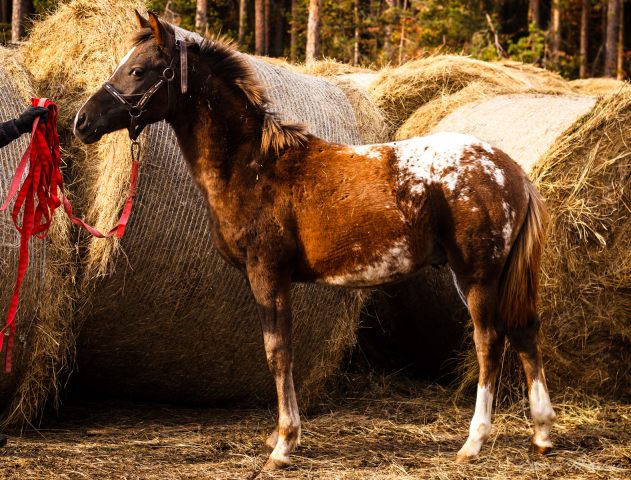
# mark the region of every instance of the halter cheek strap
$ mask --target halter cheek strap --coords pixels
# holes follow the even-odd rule
[[[153,96],[161,89],[163,85],[167,84],[168,88],[168,105],[169,113],[174,108],[175,96],[173,91],[173,81],[175,78],[175,64],[179,56],[180,67],[180,79],[181,93],[186,94],[188,90],[188,66],[187,47],[184,41],[177,40],[175,44],[176,51],[179,51],[179,55],[174,54],[169,65],[163,72],[158,81],[154,84],[143,94],[124,95],[114,87],[111,83],[107,82],[103,83],[103,88],[115,98],[120,103],[126,107],[131,118],[128,129],[130,138],[136,140],[146,125],[141,124],[141,118],[146,111],[145,107]],[[126,97],[135,97],[137,96],[142,97],[135,103],[131,103]]]

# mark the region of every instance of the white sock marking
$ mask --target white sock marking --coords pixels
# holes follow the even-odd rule
[[[493,401],[493,396],[488,385],[482,386],[478,385],[475,411],[470,426],[468,439],[458,453],[460,456],[469,457],[475,457],[479,452],[483,444],[489,436],[491,431],[491,420]]]
[[[549,439],[550,430],[556,416],[552,407],[548,392],[546,388],[542,382],[538,380],[533,380],[529,393],[530,408],[534,426],[534,435],[533,440],[536,445],[544,447],[551,447],[552,445]]]

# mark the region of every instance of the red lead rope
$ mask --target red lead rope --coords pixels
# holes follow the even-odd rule
[[[19,291],[28,266],[29,259],[28,246],[30,238],[35,235],[42,239],[47,235],[55,210],[62,205],[73,224],[83,227],[91,234],[99,238],[106,238],[115,235],[119,238],[123,236],[131,212],[138,174],[138,151],[132,151],[133,159],[129,195],[125,203],[121,217],[117,225],[107,233],[103,234],[80,219],[73,216],[72,206],[65,196],[57,126],[58,110],[56,104],[48,99],[32,99],[32,105],[49,108],[47,123],[40,123],[38,118],[34,121],[31,141],[16,171],[6,200],[0,207],[0,211],[6,210],[11,200],[17,195],[12,212],[13,221],[21,236],[17,277],[7,317],[6,325],[0,331],[0,352],[4,346],[4,337],[9,333],[5,358],[5,372],[11,372],[11,353],[16,325],[15,320],[19,302]],[[21,188],[19,184],[28,164],[28,173]],[[22,211],[22,226],[17,222]],[[63,200],[58,197],[60,190]]]

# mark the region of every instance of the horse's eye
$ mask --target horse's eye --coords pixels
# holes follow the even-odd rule
[[[131,75],[137,77],[141,77],[144,73],[144,71],[140,68],[135,68],[131,71]]]

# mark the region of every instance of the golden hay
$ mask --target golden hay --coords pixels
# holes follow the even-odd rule
[[[397,130],[409,117],[418,108],[436,98],[452,94],[475,82],[493,87],[500,87],[512,90],[523,89],[567,90],[564,81],[544,71],[511,63],[506,65],[486,62],[456,55],[439,55],[409,62],[399,67],[382,69],[379,78],[370,86],[370,94],[377,105],[385,114],[393,130]]]
[[[593,110],[566,132],[535,165],[530,175],[545,198],[551,217],[547,243],[543,258],[540,306],[543,345],[548,383],[553,391],[569,385],[587,392],[615,396],[625,399],[631,398],[631,296],[629,289],[631,278],[631,234],[629,181],[631,177],[631,146],[628,142],[628,133],[631,129],[631,87],[626,87],[618,93],[599,100]],[[513,397],[515,390],[514,371],[521,370],[515,356],[509,352],[503,370],[502,395]],[[462,385],[473,384],[478,377],[475,355],[467,350]]]
[[[473,397],[458,405],[451,401],[451,390],[439,386],[387,378],[368,379],[353,377],[352,382],[355,388],[329,400],[316,413],[303,415],[302,445],[292,458],[292,468],[274,472],[259,471],[269,454],[261,445],[274,424],[268,410],[186,409],[169,406],[90,403],[68,405],[60,419],[51,419],[44,424],[45,438],[38,432],[29,432],[3,449],[0,477],[15,480],[56,480],[67,475],[73,478],[118,478],[171,480],[190,479],[257,479],[416,480],[421,479],[454,480],[480,479],[495,480],[523,480],[569,478],[576,480],[628,479],[631,466],[631,405],[599,399],[568,389],[551,397],[558,417],[552,432],[554,447],[551,455],[542,456],[529,454],[529,439],[532,429],[527,402],[521,402],[495,409],[492,432],[477,461],[465,465],[454,462],[455,453],[465,440],[473,409]]]
[[[569,93],[571,92],[571,87],[566,80],[557,73],[530,64],[507,60],[494,63],[503,67],[504,71],[514,78],[519,80],[528,88],[539,90],[552,90]]]
[[[351,65],[346,63],[340,62],[330,58],[327,58],[320,60],[303,64],[292,65],[292,69],[301,73],[317,76],[332,76],[345,74],[366,73],[373,73],[370,69]]]
[[[581,94],[599,96],[616,93],[629,83],[611,78],[588,78],[584,79],[573,80],[569,82],[569,86],[576,92]]]
[[[35,423],[50,399],[57,404],[60,382],[67,373],[74,342],[71,311],[74,288],[75,267],[72,263],[72,251],[67,218],[59,210],[55,216],[47,241],[36,239],[31,242],[29,268],[21,291],[15,343],[13,353],[14,366],[11,375],[1,373],[0,386],[2,401],[2,412],[0,416],[0,426],[18,426]],[[30,76],[20,64],[20,59],[16,50],[0,48],[0,86],[2,93],[0,104],[0,114],[6,113],[8,117],[13,117],[20,113],[35,95]],[[2,288],[0,311],[4,322],[8,300],[14,284],[17,267],[18,235],[10,222],[10,209],[0,214],[3,257],[7,262],[0,262],[0,281]],[[8,180],[29,140],[25,136],[3,149],[0,155],[0,165],[5,155],[7,171],[0,172],[0,179]],[[0,189],[2,200],[6,191],[4,183]],[[9,118],[0,118],[3,122]]]
[[[267,370],[255,306],[243,276],[225,263],[211,246],[207,214],[202,198],[191,180],[172,133],[163,123],[148,128],[142,138],[144,148],[137,200],[125,237],[119,241],[89,239],[82,251],[82,294],[89,299],[78,314],[83,324],[78,346],[79,384],[102,392],[156,400],[198,403],[229,401],[254,402],[274,398],[272,379]],[[134,0],[77,0],[62,4],[57,12],[34,27],[31,41],[24,48],[41,90],[50,90],[65,107],[64,125],[67,130],[75,110],[101,85],[127,50],[127,37],[135,28],[133,8],[143,9],[142,2]],[[295,318],[296,379],[303,397],[316,397],[328,377],[335,373],[347,348],[354,344],[362,297],[353,293],[319,286],[298,285],[292,290]],[[314,133],[325,132],[340,141],[360,143],[359,133],[351,105],[338,87],[315,77],[299,75],[248,56],[261,80],[272,85],[269,93],[281,114],[293,114],[295,119],[307,122]],[[129,143],[124,132],[108,136],[96,145],[74,155],[75,187],[88,220],[102,230],[110,227],[117,219],[129,182]]]

